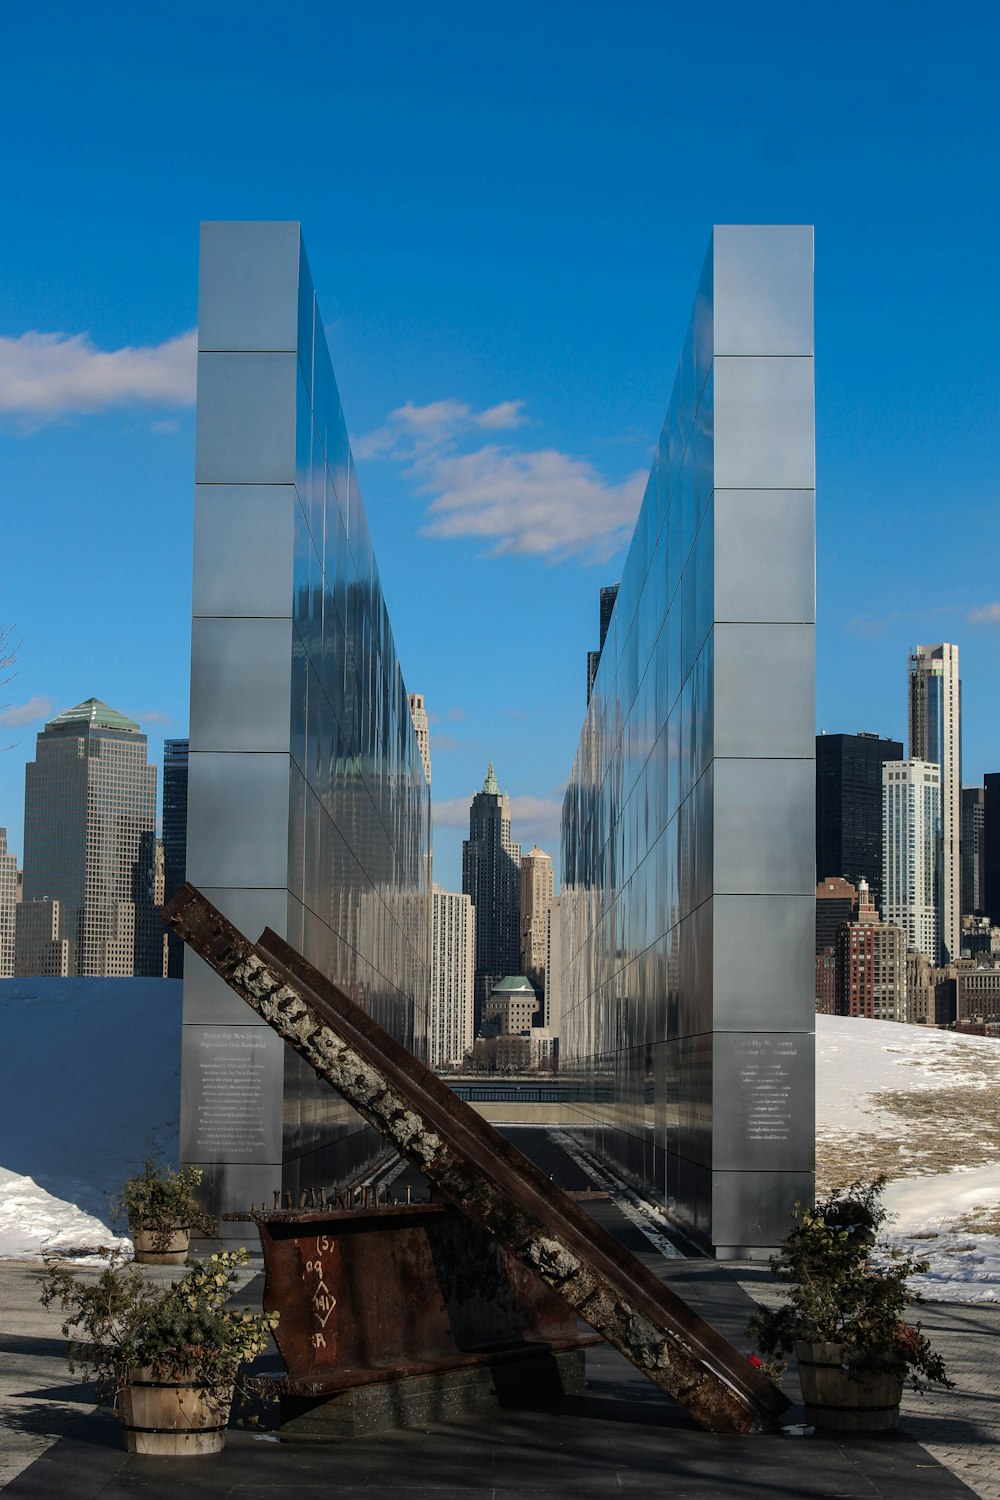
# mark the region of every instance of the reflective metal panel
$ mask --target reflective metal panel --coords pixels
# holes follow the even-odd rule
[[[807,1031],[784,1033],[768,1031],[726,1033],[716,1030],[713,1054],[713,1116],[715,1123],[713,1165],[716,1170],[762,1171],[811,1170],[814,1154],[812,1130],[801,1127],[814,1119],[814,1037]]]
[[[289,759],[287,754],[200,753],[189,762],[188,843],[187,864],[188,878],[199,887],[286,887],[287,881],[289,790]]]
[[[716,892],[730,893],[800,895],[815,891],[814,816],[815,765],[813,760],[771,759],[715,760],[714,817],[714,879]]]
[[[199,885],[278,902],[289,940],[324,972],[339,982],[405,1045],[424,1050],[430,975],[430,802],[320,315],[297,225],[207,225],[202,285],[196,501],[188,874]],[[353,1111],[290,1059],[270,1126],[283,1131],[281,1176],[284,1188],[331,1183],[361,1169],[380,1147]],[[196,963],[191,964],[188,1022],[230,1018]],[[227,1171],[246,1173],[239,1156],[213,1175],[214,1190],[233,1208]]]
[[[292,563],[295,493],[294,486],[249,485],[245,486],[207,485],[197,486],[194,539],[193,616],[223,616],[288,617],[291,603],[287,582]]]
[[[196,418],[196,482],[209,484],[289,484],[295,479],[295,404],[296,358],[294,353],[240,354],[209,353],[198,356],[198,396]]]
[[[714,969],[714,1014],[716,1027],[726,1031],[738,1031],[809,1029],[814,1005],[815,898],[812,894],[795,897],[768,895],[716,895],[713,899]]]
[[[813,226],[752,225],[748,226],[717,226],[714,236],[714,351],[717,356],[812,355],[814,351],[813,328]]]
[[[726,624],[717,624],[714,633],[715,704],[714,727],[714,750],[717,757],[813,757],[815,742],[814,726],[803,710],[814,702],[815,647],[813,627],[805,624]]]
[[[239,224],[218,222],[201,224],[198,334],[200,351],[295,351],[297,344],[300,229],[296,222],[267,222]]]
[[[184,1159],[197,1162],[276,1163],[281,1161],[280,1123],[285,1044],[267,1026],[185,1025],[182,1046],[181,1138]]]
[[[815,483],[815,457],[813,360],[804,358],[743,358],[717,358],[714,365],[715,433],[715,483],[719,489],[812,489]]]
[[[665,1199],[692,1234],[719,1248],[773,1244],[810,1169],[813,1122],[808,1071],[813,1021],[811,978],[814,760],[814,576],[811,231],[734,226],[720,229],[707,257],[655,461],[624,569],[563,811],[562,1066],[591,1082],[595,1145]],[[774,1029],[799,1033],[789,1107],[792,1134],[805,1142],[790,1171],[786,1138],[741,1121],[728,1089],[745,1087],[725,1071],[737,1045],[771,1047]],[[728,1208],[716,1188],[721,1180],[732,1186]],[[739,1156],[733,1135],[752,1145]]]
[[[811,622],[815,621],[815,503],[813,490],[716,490],[714,497],[715,518],[715,617],[718,622]]]
[[[718,1171],[711,1175],[711,1219],[715,1252],[719,1259],[763,1258],[767,1248],[777,1246],[792,1228],[791,1209],[796,1202],[811,1203],[814,1192],[814,1176],[812,1166],[798,1170],[779,1171],[772,1168],[764,1171]]]
[[[191,718],[190,751],[285,751],[289,750],[292,661],[292,624],[290,619],[250,619],[206,617],[193,619],[192,630]]]
[[[185,954],[184,991],[184,1021],[186,1025],[209,1022],[248,1025],[248,1014],[246,1004],[192,951]],[[284,936],[290,935],[286,913],[289,899],[285,889],[210,888],[202,887],[206,896],[242,931],[258,937],[266,927]]]

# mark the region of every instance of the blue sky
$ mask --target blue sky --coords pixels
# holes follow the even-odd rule
[[[461,811],[492,759],[514,801],[515,835],[557,851],[556,814],[583,718],[586,650],[596,644],[599,585],[615,579],[666,402],[712,222],[815,223],[818,450],[818,728],[903,735],[907,649],[916,642],[958,641],[963,659],[965,782],[1000,768],[1000,582],[995,565],[999,313],[996,72],[1000,11],[993,3],[767,4],[504,5],[176,4],[168,8],[43,3],[5,13],[0,98],[5,230],[0,239],[0,493],[3,553],[1,619],[23,640],[16,675],[0,692],[0,820],[20,853],[24,765],[45,716],[93,694],[142,720],[158,762],[162,736],[186,734],[193,451],[190,333],[196,323],[198,221],[204,218],[301,219],[361,476],[369,520],[408,687],[425,692],[432,722],[437,879],[458,886]]]

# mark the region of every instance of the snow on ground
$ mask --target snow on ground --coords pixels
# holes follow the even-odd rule
[[[46,1251],[55,1250],[78,1257],[84,1251],[92,1252],[131,1244],[115,1237],[101,1221],[76,1207],[49,1194],[29,1177],[17,1174],[0,1167],[0,1259],[40,1259]]]
[[[911,1283],[924,1295],[939,1301],[1000,1302],[1000,1124],[997,1107],[1000,1078],[1000,1039],[974,1037],[905,1025],[840,1017],[817,1016],[817,1171],[819,1192],[883,1170],[890,1179],[884,1200],[893,1217],[888,1227],[891,1239],[931,1264],[928,1272]]]

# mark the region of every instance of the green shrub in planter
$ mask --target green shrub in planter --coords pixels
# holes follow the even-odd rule
[[[279,1315],[228,1308],[224,1306],[248,1256],[243,1250],[218,1252],[202,1261],[191,1261],[185,1276],[168,1284],[149,1282],[121,1250],[113,1253],[96,1277],[52,1255],[46,1258],[41,1300],[45,1306],[58,1305],[66,1315],[62,1331],[67,1340],[70,1371],[80,1366],[84,1377],[119,1415],[125,1414],[129,1446],[134,1450],[176,1453],[216,1451],[221,1447],[234,1387],[249,1397],[253,1392],[241,1376],[241,1368],[265,1350]],[[144,1392],[160,1386],[168,1398],[157,1421],[146,1424],[157,1438],[172,1421],[182,1435],[176,1443],[152,1444],[134,1440],[135,1427],[127,1420],[136,1403],[133,1384]],[[204,1416],[192,1416],[190,1393],[195,1391],[206,1406]]]
[[[801,1364],[833,1369],[864,1386],[872,1387],[875,1376],[899,1375],[898,1391],[904,1378],[917,1390],[951,1386],[941,1356],[932,1350],[918,1323],[903,1317],[908,1304],[922,1299],[907,1289],[907,1279],[928,1269],[927,1262],[904,1254],[878,1237],[887,1214],[881,1199],[886,1179],[882,1175],[871,1182],[857,1181],[843,1189],[836,1189],[810,1209],[796,1203],[792,1216],[795,1226],[769,1264],[788,1291],[788,1299],[777,1308],[758,1305],[746,1328],[764,1358],[764,1368],[779,1382],[785,1368],[783,1357],[797,1346]],[[813,1358],[800,1348],[805,1344],[827,1347]]]
[[[202,1169],[192,1164],[175,1171],[148,1158],[141,1172],[125,1181],[119,1205],[127,1219],[130,1235],[134,1242],[137,1259],[154,1263],[183,1264],[186,1259],[191,1234],[196,1233],[208,1238],[218,1238],[218,1221],[198,1202],[197,1191],[202,1179]]]

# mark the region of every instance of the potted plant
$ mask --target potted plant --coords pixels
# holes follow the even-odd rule
[[[881,1200],[886,1179],[883,1175],[870,1182],[858,1181],[832,1192],[810,1209],[797,1203],[792,1215],[795,1226],[769,1264],[788,1289],[788,1299],[776,1308],[758,1305],[746,1328],[764,1356],[764,1370],[779,1381],[786,1368],[782,1356],[795,1351],[808,1421],[816,1426],[845,1432],[890,1430],[898,1425],[900,1398],[907,1377],[915,1390],[951,1386],[941,1357],[932,1350],[918,1323],[904,1319],[906,1304],[922,1299],[907,1288],[907,1279],[928,1269],[927,1262],[905,1255],[878,1237],[887,1214]]]
[[[175,1171],[169,1167],[161,1167],[153,1159],[146,1159],[142,1172],[126,1180],[121,1197],[121,1205],[127,1218],[136,1260],[143,1264],[183,1265],[187,1258],[192,1230],[209,1238],[218,1238],[217,1220],[199,1204],[196,1193],[202,1178],[201,1167],[190,1165]]]
[[[279,1315],[275,1312],[257,1314],[224,1306],[248,1254],[245,1250],[221,1251],[200,1262],[192,1261],[184,1277],[167,1285],[148,1282],[124,1251],[114,1251],[96,1277],[53,1256],[47,1257],[41,1295],[44,1306],[57,1305],[67,1314],[62,1331],[67,1340],[70,1371],[80,1365],[85,1377],[122,1418],[126,1445],[129,1452],[178,1456],[217,1452],[223,1447],[235,1387],[252,1394],[240,1377],[241,1367],[264,1351]]]

